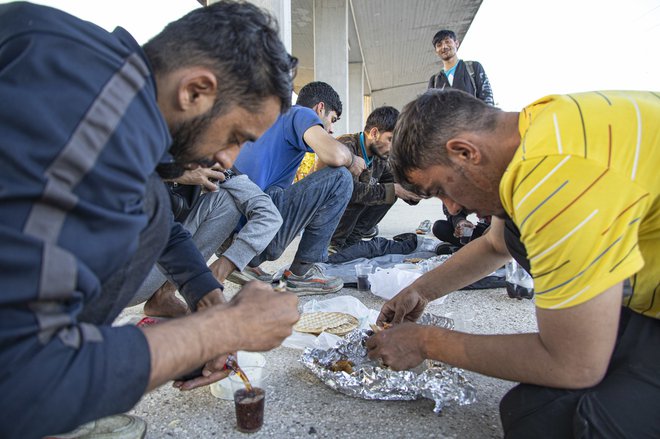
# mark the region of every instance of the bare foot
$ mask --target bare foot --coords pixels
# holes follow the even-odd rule
[[[179,317],[187,315],[190,311],[186,303],[177,298],[175,295],[176,288],[170,282],[166,282],[162,287],[158,289],[144,305],[144,314],[153,317],[163,317],[170,318]]]

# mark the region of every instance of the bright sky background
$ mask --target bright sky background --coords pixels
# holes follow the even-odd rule
[[[506,110],[516,110],[538,98],[548,94],[603,89],[621,89],[660,90],[660,0],[484,0],[459,50],[459,57],[481,61],[492,83],[496,104]],[[118,25],[125,27],[140,43],[144,43],[169,22],[200,6],[196,0],[37,0],[33,2],[57,7],[109,30]],[[436,56],[430,50],[428,56]]]
[[[547,94],[592,90],[629,89],[660,91],[660,0],[484,0],[458,52],[460,58],[481,61],[492,85],[496,104],[506,110],[516,110]]]

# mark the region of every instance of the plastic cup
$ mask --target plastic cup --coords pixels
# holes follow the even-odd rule
[[[234,398],[237,426],[238,430],[245,433],[250,433],[258,431],[263,426],[263,422],[265,405],[265,390],[254,386],[251,392],[244,388],[237,390],[234,394]]]
[[[253,352],[239,351],[237,354],[237,361],[242,370],[245,372],[252,385],[257,387],[261,386],[267,376],[266,359],[262,354]],[[214,397],[230,401],[233,400],[234,392],[240,388],[245,388],[238,376],[233,374],[228,377],[221,380],[210,385],[210,390]],[[258,367],[258,371],[254,370]]]
[[[356,264],[355,268],[357,279],[357,287],[358,291],[369,292],[371,287],[368,277],[372,272],[373,265],[369,264]]]
[[[239,364],[239,365],[247,377],[253,387],[263,387],[263,383],[267,376],[267,369],[263,366],[243,366]],[[239,376],[235,374],[231,374],[227,379],[231,388],[231,394],[234,394],[238,390],[245,388],[245,384]]]
[[[459,240],[461,244],[465,245],[471,241],[471,238],[473,234],[473,228],[464,226],[463,228],[462,226],[462,235]]]

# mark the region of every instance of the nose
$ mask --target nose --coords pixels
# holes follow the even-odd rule
[[[235,145],[230,147],[223,149],[217,152],[214,156],[215,161],[224,169],[231,169],[240,151],[240,145]]]
[[[457,215],[461,211],[463,207],[450,198],[446,197],[439,197],[451,215]]]

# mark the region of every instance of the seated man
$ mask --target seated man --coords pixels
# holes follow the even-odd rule
[[[392,141],[392,135],[399,113],[394,107],[384,106],[376,109],[368,116],[363,132],[341,136],[337,139],[348,147],[353,154],[364,158],[367,168],[360,175],[354,177],[353,189],[350,201],[332,237],[331,244],[333,250],[337,251],[360,242],[362,238],[375,236],[370,231],[376,228],[378,224],[386,214],[398,197],[409,203],[417,203],[421,198],[395,183],[387,161]]]
[[[204,259],[208,260],[219,247],[227,240],[227,247],[209,267],[215,278],[220,282],[224,282],[228,275],[235,269],[242,270],[251,259],[262,251],[275,235],[282,223],[281,216],[269,197],[244,175],[236,176],[231,170],[223,171],[216,165],[212,168],[201,168],[186,171],[184,175],[167,184],[174,211],[175,217],[192,236],[193,241]],[[175,317],[187,314],[191,309],[175,296],[176,287],[154,266],[129,305],[133,306],[146,301],[144,308],[144,315],[160,317]],[[248,221],[238,234],[233,235],[234,230],[243,215]]]
[[[467,219],[467,213],[463,210],[454,215],[450,213],[444,204],[442,209],[447,219],[435,221],[432,228],[433,235],[442,241],[449,243],[453,245],[452,252],[471,241],[483,235],[490,225],[490,217],[479,219],[476,225]]]
[[[192,243],[189,233],[173,220],[169,200],[155,167],[173,177],[183,167],[190,169],[211,162],[230,168],[242,141],[259,137],[290,106],[292,61],[278,37],[274,20],[252,4],[222,1],[193,11],[170,24],[143,48],[121,27],[111,33],[55,9],[18,1],[0,5],[0,103],[0,186],[2,190],[0,206],[0,282],[4,289],[0,297],[0,392],[5,402],[0,413],[0,438],[38,438],[68,431],[86,422],[130,410],[147,392],[205,363],[204,377],[180,385],[183,389],[208,384],[226,376],[223,357],[237,350],[269,350],[289,335],[298,317],[296,297],[256,282],[244,287],[230,303],[220,303],[221,287]],[[167,267],[191,309],[205,311],[142,329],[132,326],[112,327],[112,322],[131,299],[157,259]]]
[[[332,137],[333,125],[341,114],[342,104],[336,91],[328,84],[321,82],[312,82],[301,88],[296,105],[279,117],[276,123],[256,142],[246,144],[237,158],[235,166],[237,171],[245,174],[270,196],[282,216],[283,224],[275,237],[261,254],[255,257],[242,272],[234,272],[227,279],[239,283],[254,279],[269,281],[273,278],[258,268],[261,262],[278,259],[290,243],[303,231],[300,243],[291,265],[284,275],[288,289],[298,294],[323,294],[337,292],[344,286],[340,278],[325,275],[316,263],[325,262],[330,238],[350,198],[353,182],[350,174],[359,175],[365,168],[365,161]],[[315,172],[292,185],[296,171],[306,152],[314,152],[327,167]]]
[[[462,248],[440,266],[422,276],[383,306],[378,320],[397,324],[366,341],[370,358],[379,358],[396,370],[413,367],[428,358],[521,384],[509,391],[499,405],[505,438],[555,437],[660,437],[656,402],[660,400],[660,305],[658,282],[660,278],[660,100],[656,92],[608,91],[546,96],[518,112],[503,112],[459,90],[430,91],[405,106],[398,123],[391,152],[393,173],[416,194],[439,197],[453,215],[461,210],[482,216],[493,215],[490,231]],[[429,302],[455,290],[506,263],[512,257],[533,276],[538,332],[519,334],[470,334],[413,324]]]

